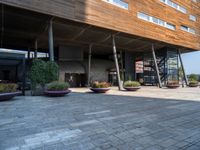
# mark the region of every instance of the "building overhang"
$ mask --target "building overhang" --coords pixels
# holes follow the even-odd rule
[[[107,29],[76,22],[35,12],[34,12],[5,5],[4,4],[3,11],[1,7],[0,15],[2,20],[1,25],[1,46],[3,48],[26,50],[29,48],[34,49],[34,43],[36,39],[38,42],[38,50],[43,52],[47,51],[48,47],[48,25],[50,20],[54,20],[53,21],[54,46],[59,48],[59,45],[77,45],[85,47],[86,50],[88,50],[88,45],[93,43],[94,52],[101,54],[106,54],[112,51],[112,35],[115,35],[116,45],[118,50],[127,51],[139,52],[143,52],[150,51],[153,43],[156,49],[164,47],[171,47],[180,48],[184,52],[194,51],[185,47],[182,47],[159,41],[160,40],[153,40],[142,37],[136,36],[129,34]]]

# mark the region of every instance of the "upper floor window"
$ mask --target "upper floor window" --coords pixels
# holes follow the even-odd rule
[[[197,20],[196,16],[192,15],[190,15],[189,18],[190,20],[195,21]]]
[[[187,12],[186,8],[182,7],[184,6],[177,5],[179,4],[172,2],[174,1],[168,0],[159,0],[162,2],[176,9],[177,10],[181,11],[181,12],[186,14]]]
[[[186,26],[182,25],[181,28],[181,30],[194,34],[195,34],[195,30]]]
[[[164,21],[155,17],[153,17],[144,13],[138,12],[137,17],[138,15],[138,19],[139,18],[146,21],[151,22],[158,25],[162,26],[169,29],[174,30],[176,29],[175,25],[172,24]]]
[[[128,3],[123,1],[124,0],[102,0],[104,1],[114,5],[120,7],[124,9],[127,9],[127,11],[129,6]]]

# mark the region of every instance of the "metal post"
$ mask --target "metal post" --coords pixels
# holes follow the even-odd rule
[[[90,84],[90,80],[91,68],[91,63],[92,49],[92,44],[90,44],[89,47],[88,61],[88,81],[87,85],[89,88]]]
[[[34,58],[36,59],[37,58],[37,54],[38,44],[37,38],[35,41],[34,50]]]
[[[162,84],[161,81],[158,67],[156,57],[154,48],[154,44],[152,44],[152,53],[155,67],[158,81],[159,87],[162,88]]]
[[[123,88],[121,83],[120,74],[118,61],[116,49],[115,37],[116,36],[112,35],[113,50],[113,52],[115,63],[117,74],[118,84],[119,90],[122,90]]]
[[[124,69],[123,58],[123,54],[121,50],[120,52],[120,57],[121,71],[121,76],[123,82],[124,80]]]
[[[187,87],[189,84],[188,80],[185,70],[182,59],[181,54],[181,50],[180,49],[178,50],[179,58],[183,72],[184,77]]]
[[[22,86],[22,95],[26,96],[25,95],[25,91],[26,81],[26,73],[25,64],[26,66],[25,58],[23,58],[22,63],[23,67],[22,65],[23,69],[22,72],[23,70],[23,80],[22,83],[23,81]]]
[[[53,33],[52,20],[50,20],[49,25],[49,56],[50,54],[49,58],[50,56],[50,61],[54,61],[54,48],[53,37]]]

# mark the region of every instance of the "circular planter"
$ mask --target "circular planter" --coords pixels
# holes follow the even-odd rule
[[[3,101],[12,99],[12,98],[21,94],[21,92],[13,92],[9,93],[0,93],[0,101]]]
[[[124,87],[124,89],[126,89],[128,91],[136,91],[140,89],[142,87]]]
[[[96,93],[105,93],[111,89],[109,88],[90,88],[90,90]]]
[[[70,93],[72,91],[70,90],[56,91],[50,91],[46,90],[44,93],[46,95],[52,97],[61,97],[65,96],[65,95]]]
[[[167,85],[166,87],[171,89],[175,89],[180,87],[180,85]]]
[[[200,85],[196,84],[191,84],[190,82],[189,87],[198,87]]]

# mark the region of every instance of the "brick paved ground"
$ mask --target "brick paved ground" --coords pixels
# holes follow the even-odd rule
[[[70,150],[144,150],[160,150],[164,149],[169,150],[183,149],[188,150],[200,150],[200,101],[197,99],[200,98],[200,89],[179,89],[171,91],[165,89],[145,88],[137,93],[132,94],[125,92],[119,92],[115,89],[107,94],[99,94],[83,93],[83,89],[73,90],[77,92],[61,98],[33,97],[17,97],[10,101],[0,102],[0,150],[6,149],[11,150],[25,149]],[[170,95],[170,98],[165,96],[166,92]],[[152,95],[153,91],[158,93]],[[172,95],[174,95],[174,100]]]

